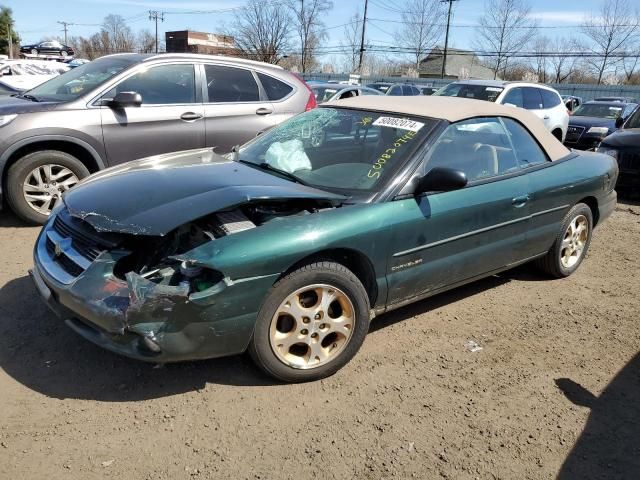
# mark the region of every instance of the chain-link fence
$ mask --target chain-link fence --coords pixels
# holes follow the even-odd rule
[[[585,101],[592,100],[599,97],[619,96],[640,99],[640,86],[622,85],[569,84],[547,84],[554,88],[562,95],[573,95],[581,98]],[[413,83],[428,86],[441,87],[450,83],[455,80],[445,79],[397,77],[364,76],[361,79],[361,84],[376,82],[407,83]],[[349,75],[343,74],[304,74],[305,80],[329,81],[341,82],[349,80]]]

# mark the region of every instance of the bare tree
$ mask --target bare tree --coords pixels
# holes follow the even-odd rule
[[[101,30],[97,35],[99,35],[99,41],[103,46],[105,53],[130,52],[134,50],[135,46],[135,36],[123,17],[119,15],[110,14],[104,18]]]
[[[604,74],[611,66],[620,61],[619,54],[627,49],[634,41],[640,32],[640,17],[637,10],[633,9],[629,0],[605,0],[598,14],[591,14],[590,18],[583,23],[581,27],[582,33],[588,37],[593,43],[591,50],[595,57],[590,59],[589,63],[597,74],[597,84],[602,83]]]
[[[551,76],[550,81],[554,83],[563,83],[575,72],[578,67],[578,57],[566,54],[570,52],[582,51],[584,48],[578,40],[574,38],[570,38],[556,37],[550,44],[550,52],[549,61],[551,72]]]
[[[155,37],[153,33],[147,29],[143,29],[137,33],[137,39],[138,51],[141,53],[151,53],[155,52]]]
[[[401,16],[403,25],[398,35],[399,43],[406,49],[411,52],[411,57],[414,62],[415,69],[419,71],[420,63],[426,55],[436,44],[441,39],[444,29],[447,13],[444,3],[440,0],[407,0],[403,9]]]
[[[625,84],[634,84],[634,77],[637,76],[636,72],[636,68],[640,66],[640,44],[634,48],[633,51],[638,52],[637,55],[628,57],[623,60],[623,66],[625,77]]]
[[[547,82],[549,58],[548,54],[550,49],[551,40],[545,36],[537,37],[533,44],[533,50],[534,54],[532,64],[532,66],[536,73],[539,82],[545,83]]]
[[[326,39],[326,33],[322,29],[324,24],[322,21],[322,15],[333,8],[333,2],[329,0],[285,0],[285,4],[292,13],[300,49],[300,69],[303,74],[315,65],[315,53],[322,40]]]
[[[358,67],[360,48],[360,44],[362,32],[362,17],[360,11],[356,9],[356,12],[349,18],[349,22],[344,26],[343,35],[343,39],[340,43],[341,47],[345,54],[345,61],[342,69],[348,72],[355,72]]]
[[[476,30],[478,37],[475,48],[483,53],[488,65],[494,71],[494,79],[501,72],[505,72],[510,58],[521,51],[524,47],[534,36],[534,29],[537,23],[529,17],[531,8],[527,0],[487,0],[484,6],[484,14],[479,20],[479,25]]]
[[[249,0],[247,6],[240,11],[233,26],[233,33],[238,47],[248,58],[275,64],[284,57],[289,45],[291,30],[291,20],[287,7],[281,4],[267,3],[256,0]]]

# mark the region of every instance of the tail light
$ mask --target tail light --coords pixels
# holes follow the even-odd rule
[[[293,72],[291,72],[304,86],[307,90],[309,94],[309,97],[305,107],[305,111],[308,111],[314,109],[317,105],[317,103],[314,92],[311,89],[301,76]]]

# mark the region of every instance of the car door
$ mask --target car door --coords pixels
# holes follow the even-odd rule
[[[567,173],[575,171],[571,162],[558,162],[554,165],[535,139],[525,127],[513,119],[503,119],[506,127],[521,170],[525,175],[529,189],[529,211],[531,218],[523,247],[522,258],[528,258],[544,253],[549,249],[557,234],[564,216],[570,207],[566,200],[569,193],[573,187],[567,180]]]
[[[275,125],[274,112],[274,107],[260,88],[253,71],[249,69],[215,64],[205,64],[204,69],[205,87],[204,91],[205,99],[204,113],[205,117],[206,143],[207,147],[213,147],[217,153],[224,153],[230,151],[234,145],[241,145]]]
[[[109,163],[113,165],[139,158],[158,154],[205,147],[204,108],[198,88],[195,66],[190,63],[170,63],[141,68],[120,82],[101,97],[102,104],[109,99],[113,99],[117,93],[134,91],[142,96],[142,105],[123,108],[101,107],[103,137]]]
[[[524,254],[523,245],[529,219],[528,186],[526,176],[521,174],[506,130],[500,119],[495,117],[468,120],[449,125],[426,156],[422,167],[424,174],[436,166],[454,168],[466,172],[469,183],[464,189],[446,192],[431,192],[410,200],[402,200],[403,214],[408,220],[393,232],[387,274],[389,292],[388,303],[399,303],[458,283],[465,282],[521,260]]]

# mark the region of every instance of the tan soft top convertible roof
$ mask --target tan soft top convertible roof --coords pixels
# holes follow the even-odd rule
[[[476,117],[484,117],[499,116],[511,118],[523,124],[537,139],[548,155],[551,160],[557,160],[567,155],[571,152],[548,131],[541,120],[533,114],[524,109],[497,104],[489,101],[439,96],[362,96],[341,100],[330,105],[342,106],[375,111],[381,111],[403,115],[428,117],[455,122]]]

